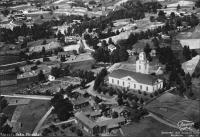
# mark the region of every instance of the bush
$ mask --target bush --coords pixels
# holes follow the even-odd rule
[[[148,95],[147,94],[146,91],[143,92],[144,96]]]
[[[154,96],[158,96],[158,92],[156,90],[154,93]]]
[[[76,126],[75,128],[74,126],[70,128],[70,130],[73,134],[76,130]]]
[[[151,92],[150,97],[153,98],[153,94]]]
[[[144,102],[143,98],[140,99],[140,104],[143,104]]]
[[[142,93],[139,89],[138,92],[140,95]]]
[[[76,133],[78,136],[82,136],[83,134],[81,130],[79,128],[78,130],[77,128]]]

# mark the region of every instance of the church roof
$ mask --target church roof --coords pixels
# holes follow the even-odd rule
[[[135,80],[139,83],[145,84],[148,85],[154,85],[154,83],[159,79],[153,76],[148,74],[144,74],[131,71],[120,69],[117,70],[115,70],[111,73],[110,73],[108,77],[112,77],[120,79],[124,77],[125,77],[129,76]]]

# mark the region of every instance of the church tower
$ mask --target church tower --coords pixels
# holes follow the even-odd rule
[[[146,58],[146,56],[145,52],[141,52],[139,55],[139,58],[136,62],[136,72],[138,73],[149,74],[149,62]]]

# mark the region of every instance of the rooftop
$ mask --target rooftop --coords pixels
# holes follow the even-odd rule
[[[115,124],[122,122],[126,121],[125,120],[125,118],[123,117],[119,117],[117,118],[108,120],[97,122],[96,124],[100,126],[104,126],[108,125]]]
[[[94,116],[101,115],[101,111],[99,110],[91,112],[90,116]]]
[[[58,52],[58,56],[61,55],[69,55],[67,56],[71,55],[74,55],[72,50],[70,51]]]
[[[190,49],[200,49],[200,38],[198,39],[181,39],[180,42],[182,46],[182,47],[187,46],[189,46]]]
[[[158,79],[153,76],[148,74],[144,74],[131,71],[120,69],[117,70],[114,70],[113,72],[108,75],[108,77],[112,77],[120,79],[125,77],[129,76],[135,80],[139,83],[142,83],[148,85],[154,85],[154,84],[156,81]]]
[[[75,100],[72,100],[72,104],[75,105],[83,104],[84,103],[88,102],[88,100],[87,99],[82,97],[83,98],[79,98]]]
[[[94,122],[87,117],[81,113],[79,112],[77,112],[74,114],[75,116],[76,117],[80,120],[91,128],[95,127],[96,125]]]

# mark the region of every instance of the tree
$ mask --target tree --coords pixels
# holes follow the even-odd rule
[[[175,13],[173,12],[171,12],[170,17],[173,18],[175,17]]]
[[[73,134],[76,130],[76,127],[72,126],[70,129],[70,130]]]
[[[110,39],[109,37],[108,44],[114,44],[111,37]]]
[[[140,99],[140,104],[143,104],[144,102],[143,98]]]
[[[153,60],[150,54],[150,52],[147,57],[147,60],[150,62]]]
[[[45,81],[46,80],[45,75],[44,75],[42,70],[40,70],[40,73],[38,75],[38,80],[41,81]]]
[[[46,51],[44,45],[42,49],[42,54],[45,55]]]
[[[43,45],[47,44],[46,39],[44,39],[42,43],[42,45]]]
[[[12,133],[12,127],[10,127],[7,123],[6,125],[2,127],[1,132],[2,133],[7,135]]]
[[[192,77],[193,78],[195,78],[196,77],[195,72],[193,72]]]
[[[96,104],[99,104],[101,101],[101,99],[97,96],[96,95],[95,100]]]
[[[150,16],[150,21],[153,22],[155,21],[155,17],[154,16]]]
[[[109,90],[109,92],[108,92],[110,96],[113,96],[113,90]]]
[[[112,116],[113,120],[114,118],[118,118],[119,117],[118,113],[114,111],[112,114]]]
[[[181,7],[180,6],[178,3],[177,7],[177,11],[179,11]]]
[[[20,69],[17,65],[15,68],[15,72],[18,72],[16,73],[20,72]]]
[[[71,116],[73,112],[73,106],[70,100],[67,98],[64,99],[62,95],[60,96],[58,96],[56,101],[56,99],[51,100],[55,102],[52,104],[54,108],[52,111],[53,114],[57,114],[58,118],[60,121],[64,121],[68,120]]]
[[[2,96],[0,97],[1,101],[0,107],[1,105],[0,109],[1,107],[0,112],[2,112],[2,110],[8,106],[7,100],[3,97],[5,96]]]
[[[43,15],[40,15],[40,19],[44,19]]]
[[[156,90],[154,93],[154,96],[158,96],[158,92]]]
[[[37,60],[36,63],[36,65],[40,65],[41,64],[40,60]]]
[[[118,100],[117,101],[119,106],[123,105],[123,99],[122,98],[118,98]]]
[[[85,47],[82,40],[80,40],[80,44],[78,45],[80,45],[78,50],[79,52],[80,53],[84,53],[85,51]]]
[[[127,61],[129,56],[129,55],[126,49],[124,48],[126,47],[120,47],[119,53],[119,57],[121,62],[123,61]]]
[[[195,129],[199,129],[200,125],[200,121],[196,121],[198,122],[195,122],[193,126],[194,126]]]
[[[66,62],[65,57],[61,57],[60,60],[61,62],[65,62],[65,60]]]
[[[165,17],[165,15],[164,11],[160,10],[162,11],[159,11],[158,16],[161,17]]]
[[[150,97],[153,98],[153,94],[151,92]]]

